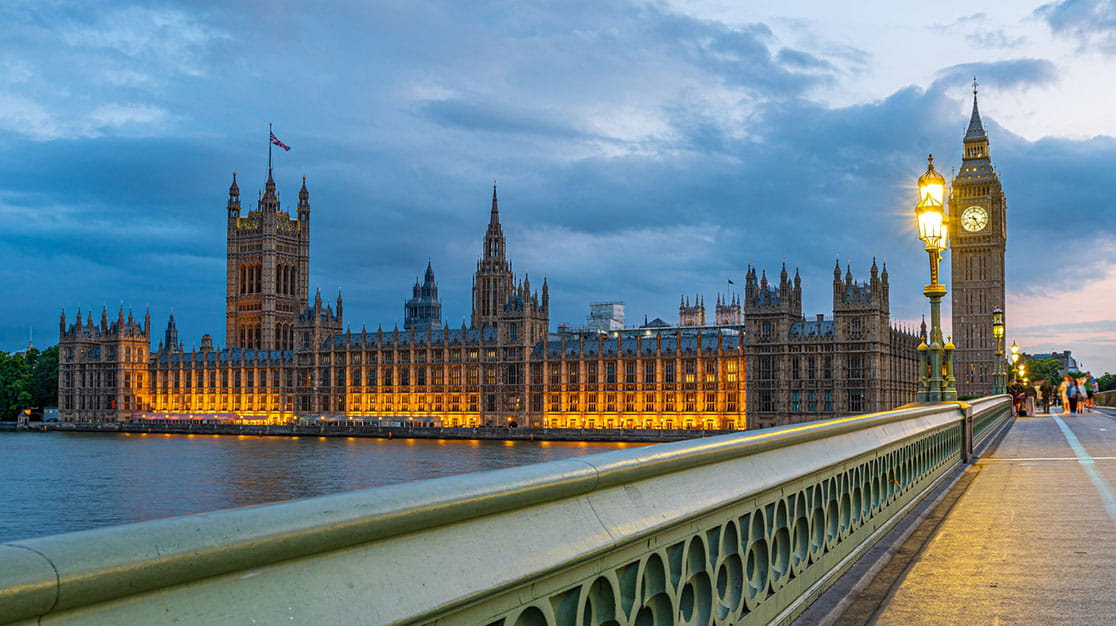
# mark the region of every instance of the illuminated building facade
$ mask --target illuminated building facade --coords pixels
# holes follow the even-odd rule
[[[549,285],[533,290],[528,276],[517,279],[507,258],[495,188],[482,252],[473,281],[472,325],[452,329],[442,323],[432,267],[407,303],[405,329],[351,332],[344,329],[342,297],[325,304],[319,292],[308,298],[310,195],[303,180],[295,219],[282,210],[271,172],[256,209],[242,217],[236,176],[229,191],[225,348],[214,348],[211,337],[203,336],[200,349],[185,350],[172,317],[154,353],[149,318],[141,325],[121,311],[117,322],[109,324],[106,311],[99,326],[90,317],[67,326],[64,312],[60,324],[60,420],[65,421],[123,421],[141,419],[198,419],[277,423],[317,417],[336,420],[420,419],[446,426],[519,426],[581,428],[679,428],[744,429],[744,362],[742,327],[655,328],[621,336],[549,334]]]

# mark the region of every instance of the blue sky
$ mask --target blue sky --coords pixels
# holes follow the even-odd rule
[[[862,279],[874,255],[890,269],[892,318],[914,325],[925,310],[927,262],[913,231],[913,184],[931,151],[944,173],[958,165],[971,102],[971,75],[979,77],[981,110],[1009,202],[1008,336],[1028,352],[1069,349],[1095,371],[1116,371],[1116,245],[1110,172],[1116,167],[1116,88],[1103,78],[1116,72],[1116,7],[1113,2],[989,3],[944,2],[898,12],[892,3],[588,2],[292,2],[90,3],[12,1],[0,7],[6,33],[0,43],[0,295],[0,349],[20,349],[33,325],[38,345],[55,343],[59,309],[149,307],[158,329],[173,309],[187,347],[207,331],[223,341],[224,204],[234,169],[247,204],[266,178],[267,123],[293,150],[275,155],[275,180],[288,207],[306,174],[313,210],[311,281],[329,297],[344,289],[346,320],[354,329],[401,324],[403,303],[429,258],[435,267],[447,321],[456,326],[469,314],[470,280],[481,246],[493,179],[498,183],[509,254],[517,271],[551,281],[552,322],[583,323],[590,300],[623,300],[631,322],[657,316],[675,321],[679,295],[701,293],[709,304],[752,264],[776,273],[783,260],[803,273],[806,315],[831,311],[829,282],[835,257]]]

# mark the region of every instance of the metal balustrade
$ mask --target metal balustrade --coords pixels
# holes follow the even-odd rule
[[[1008,397],[998,396],[968,404],[953,402],[600,454],[531,466],[431,480],[305,500],[175,518],[21,541],[0,546],[0,622],[31,620],[92,623],[417,623],[526,625],[543,624],[702,624],[787,622],[800,612],[935,484],[971,454],[970,444],[988,439],[1010,416]]]

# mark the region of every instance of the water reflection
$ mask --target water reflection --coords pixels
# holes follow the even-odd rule
[[[83,433],[0,433],[0,541],[92,528],[100,526],[334,493],[390,484],[560,459],[635,446],[641,444],[608,443],[524,442],[329,438],[237,437],[164,435],[160,436]]]

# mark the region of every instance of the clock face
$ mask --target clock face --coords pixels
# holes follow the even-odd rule
[[[983,207],[975,206],[970,206],[964,210],[961,216],[961,224],[964,229],[971,232],[977,232],[982,230],[987,226],[988,220],[988,213]]]

